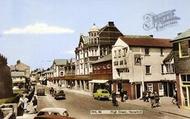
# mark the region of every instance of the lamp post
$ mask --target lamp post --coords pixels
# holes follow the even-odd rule
[[[141,74],[142,78],[142,81],[141,79],[142,85],[142,91],[141,95],[142,97],[142,93],[145,91],[144,86],[144,73],[143,60],[143,56],[141,56],[141,72],[142,76]]]

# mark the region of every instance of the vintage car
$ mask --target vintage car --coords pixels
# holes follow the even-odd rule
[[[94,100],[95,99],[99,99],[97,100],[104,99],[108,99],[109,101],[110,95],[110,94],[108,90],[104,89],[98,89],[97,91],[93,93]]]
[[[38,87],[37,90],[37,96],[44,96],[45,94],[45,88],[43,87]]]
[[[57,90],[55,94],[54,93],[54,97],[57,101],[57,99],[66,99],[66,98],[65,94],[63,90]]]
[[[34,119],[75,119],[71,117],[69,117],[69,114],[65,108],[44,108],[40,110]]]

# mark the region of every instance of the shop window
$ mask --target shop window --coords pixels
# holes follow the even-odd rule
[[[151,92],[153,92],[153,84],[151,83],[147,83],[147,90]]]

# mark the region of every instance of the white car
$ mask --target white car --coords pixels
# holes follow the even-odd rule
[[[35,118],[37,119],[38,118],[42,116],[50,116],[48,115],[61,116],[68,117],[69,115],[69,114],[65,108],[45,108],[41,109],[38,113]]]

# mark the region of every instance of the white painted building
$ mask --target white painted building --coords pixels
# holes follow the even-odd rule
[[[142,92],[146,90],[157,92],[161,95],[166,95],[165,91],[167,92],[168,90],[173,91],[174,86],[173,82],[175,82],[175,77],[174,72],[173,70],[169,72],[169,69],[167,73],[167,69],[164,64],[163,66],[163,60],[165,59],[172,49],[172,46],[169,39],[164,39],[154,38],[151,36],[121,36],[123,37],[119,37],[112,49],[112,56],[113,82],[112,89],[116,91],[118,94],[121,89],[122,89],[128,92],[129,97],[132,99],[138,98],[142,96]],[[167,65],[167,67],[174,66],[170,64],[171,65]]]
[[[67,60],[68,59],[55,59],[53,62],[52,66],[53,70],[53,77],[60,77],[65,75],[64,65],[65,66],[66,66]]]

